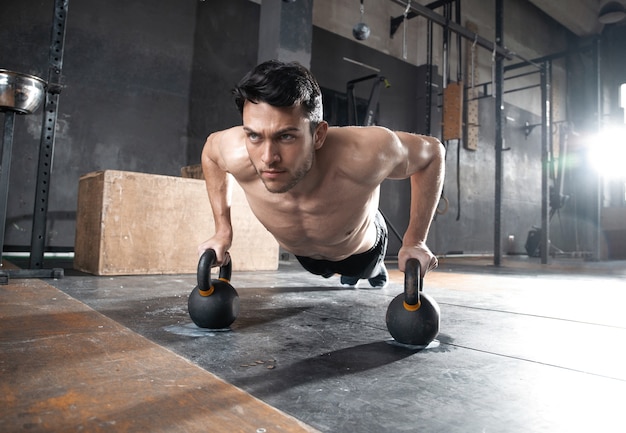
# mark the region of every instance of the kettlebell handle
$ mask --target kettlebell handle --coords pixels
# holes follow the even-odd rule
[[[421,275],[421,266],[419,260],[411,258],[407,260],[405,267],[404,298],[405,308],[410,307],[415,310],[419,308],[421,304],[420,301],[420,293],[423,287],[423,279]]]
[[[211,278],[211,269],[216,263],[216,252],[212,249],[207,249],[201,256],[198,263],[197,277],[198,289],[201,291],[205,292],[210,290],[212,285]],[[219,275],[219,280],[230,282],[232,271],[232,262],[229,253],[225,253],[225,265],[220,266]]]

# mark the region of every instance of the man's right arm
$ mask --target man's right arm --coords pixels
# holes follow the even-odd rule
[[[220,143],[223,138],[224,131],[211,134],[207,139],[204,146],[201,159],[203,172],[206,184],[207,191],[212,210],[215,226],[215,232],[212,237],[198,246],[198,252],[200,256],[205,250],[210,248],[215,250],[218,266],[223,263],[225,253],[231,247],[233,235],[230,210],[231,210],[231,189],[230,187],[231,177],[224,168],[219,165],[224,163],[220,153]]]

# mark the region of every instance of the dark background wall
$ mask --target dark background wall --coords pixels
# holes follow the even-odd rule
[[[74,239],[76,200],[79,176],[95,170],[114,169],[178,176],[182,166],[198,163],[203,142],[209,133],[241,122],[230,95],[230,89],[257,61],[260,6],[247,0],[108,0],[71,0],[69,8],[61,96],[48,219],[47,246],[72,250]],[[491,97],[480,100],[480,141],[478,151],[459,150],[457,141],[448,142],[446,193],[449,209],[435,219],[429,242],[436,254],[457,251],[468,253],[493,252],[494,156],[494,109]],[[379,68],[391,86],[381,89],[378,123],[391,128],[416,132],[429,132],[423,122],[425,87],[421,68],[320,28],[314,26],[311,69],[325,89],[342,95],[348,81],[373,72],[344,60],[345,57]],[[523,252],[526,235],[531,226],[540,224],[540,129],[526,136],[521,125],[539,123],[537,116],[507,104],[505,136],[504,171],[502,236],[514,235],[516,252]],[[0,20],[0,67],[46,77],[53,0],[4,0]],[[41,120],[41,111],[35,114],[17,117],[5,240],[7,248],[29,248]],[[402,233],[408,220],[408,182],[388,181],[382,185],[381,207],[394,226]],[[594,63],[584,56],[573,62],[579,87],[573,118],[587,119],[589,115],[584,109],[594,91],[587,80]],[[623,81],[626,68],[621,42],[605,43],[610,56],[613,82]],[[432,135],[439,135],[440,100],[434,99]],[[357,96],[363,101],[369,97],[372,81],[356,85]],[[585,184],[585,177],[572,175],[570,189],[577,190],[576,179]],[[391,235],[390,255],[394,255],[400,243]],[[611,40],[624,41],[623,32],[612,31]]]
[[[63,90],[60,96],[56,142],[50,192],[47,238],[49,246],[73,247],[78,180],[80,175],[96,170],[115,169],[176,175],[187,161],[189,102],[193,56],[196,2],[191,0],[173,2],[165,0],[139,1],[112,0],[104,2],[94,1],[72,1],[69,6],[63,69]],[[0,29],[0,67],[46,78],[54,2],[49,0],[3,1]],[[5,245],[30,245],[30,238],[41,122],[41,110],[36,114],[17,117],[5,241]]]
[[[231,90],[236,82],[255,66],[257,61],[260,6],[251,2],[243,0],[211,0],[197,3],[193,49],[193,62],[191,70],[186,72],[191,75],[191,88],[189,94],[189,124],[188,128],[189,140],[186,157],[186,163],[191,164],[199,163],[201,150],[205,140],[210,132],[236,125],[241,123],[241,117],[232,101]]]

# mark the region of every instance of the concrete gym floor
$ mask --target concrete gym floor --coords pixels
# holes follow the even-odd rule
[[[261,433],[307,431],[338,432],[626,432],[626,313],[626,262],[585,262],[579,259],[563,259],[543,267],[536,259],[507,257],[501,267],[492,267],[490,258],[441,259],[439,269],[426,276],[425,289],[441,306],[441,331],[433,345],[420,351],[394,345],[385,326],[385,311],[392,298],[402,291],[403,276],[390,262],[391,284],[383,290],[367,290],[362,281],[356,289],[340,287],[338,276],[327,280],[306,273],[294,262],[281,262],[279,271],[233,272],[232,283],[239,292],[242,311],[229,332],[213,332],[196,328],[187,314],[187,297],[195,284],[195,275],[97,277],[68,270],[64,278],[56,280],[12,280],[0,289],[0,431],[235,432]]]

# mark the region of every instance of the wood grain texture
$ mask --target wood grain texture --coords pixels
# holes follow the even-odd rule
[[[135,333],[40,280],[22,280],[0,288],[0,431],[61,432],[71,431],[162,432],[312,432],[316,430],[268,405],[164,348]]]

